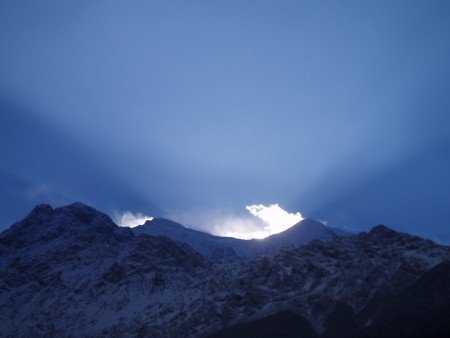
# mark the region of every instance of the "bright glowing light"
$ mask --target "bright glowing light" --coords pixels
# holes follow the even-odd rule
[[[221,218],[216,220],[212,225],[214,234],[219,236],[226,237],[231,237],[243,239],[263,238],[268,236],[268,232],[265,228],[265,225],[261,222],[257,220],[253,219],[247,219],[239,217],[234,217],[230,216],[230,217]]]
[[[260,204],[258,205],[254,205],[246,206],[246,208],[251,214],[260,219],[267,225],[263,231],[259,231],[256,238],[261,238],[284,231],[297,223],[303,219],[299,212],[293,214],[286,211],[281,208],[278,204],[274,204],[267,206]]]
[[[120,214],[114,214],[114,220],[119,226],[132,228],[143,224],[148,220],[152,220],[153,218],[154,217],[147,216],[141,213],[134,213],[130,211],[125,211],[124,213]]]
[[[214,209],[190,210],[186,211],[178,210],[167,212],[162,216],[168,219],[173,220],[189,228],[224,237],[233,237],[243,239],[249,239],[256,238],[261,239],[288,229],[303,219],[299,212],[294,213],[290,213],[284,210],[277,204],[272,204],[267,206],[260,204],[246,206],[247,213],[237,213],[232,210],[222,208]],[[141,225],[144,221],[138,221]]]

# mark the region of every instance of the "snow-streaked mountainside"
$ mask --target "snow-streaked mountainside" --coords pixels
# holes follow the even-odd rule
[[[162,218],[155,218],[142,225],[136,227],[132,229],[135,234],[145,234],[155,236],[165,236],[175,241],[187,244],[200,253],[206,259],[217,262],[229,262],[240,259],[250,259],[255,257],[264,253],[273,253],[284,247],[296,246],[307,243],[315,239],[325,240],[329,240],[337,236],[346,236],[351,235],[344,231],[329,227],[319,222],[308,219],[304,219],[290,228],[280,233],[272,235],[264,239],[259,239],[245,240],[228,237],[220,237],[187,228],[175,222]]]
[[[145,224],[136,227],[131,230],[137,235],[144,234],[154,236],[164,236],[169,238],[174,241],[188,244],[198,252],[206,259],[219,262],[233,261],[248,255],[245,246],[247,241],[229,237],[219,237],[206,233],[187,228],[178,223],[162,218],[155,218],[150,221],[146,221]]]
[[[221,263],[209,261],[188,245],[159,236],[135,235],[131,229],[116,226],[107,215],[80,203],[54,209],[47,205],[38,206],[23,220],[0,234],[0,337],[99,337],[203,337],[241,322],[253,321],[280,313],[292,313],[298,316],[318,334],[339,337],[341,332],[345,332],[339,325],[363,328],[378,318],[391,299],[404,299],[403,290],[416,282],[435,266],[450,259],[450,248],[418,237],[394,231],[384,226],[377,226],[369,232],[351,236],[336,236],[326,240],[314,240],[306,244],[282,249],[271,254],[264,254],[252,259]],[[434,295],[442,289],[436,288]]]

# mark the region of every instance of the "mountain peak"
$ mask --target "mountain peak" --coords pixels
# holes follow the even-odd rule
[[[47,211],[51,211],[54,209],[48,204],[38,204],[33,208],[31,212],[40,212]]]
[[[54,210],[50,205],[46,204],[40,204],[35,206],[25,218],[20,222],[15,224],[12,228],[14,228],[20,225],[21,224],[23,224],[23,226],[30,226],[43,223],[53,214]]]
[[[320,240],[330,240],[336,236],[333,231],[322,223],[311,219],[303,219],[291,227],[279,233],[271,235],[260,241],[261,245],[268,247],[270,251],[277,250],[283,247],[296,246],[308,243],[313,240],[319,239]]]
[[[28,222],[41,222],[47,219],[56,215],[60,217],[70,217],[86,222],[98,216],[103,218],[108,216],[99,211],[92,207],[80,202],[75,202],[75,203],[65,206],[54,208],[48,204],[40,204],[34,207],[31,212],[27,215],[23,221]]]
[[[118,227],[110,218],[110,217],[94,208],[78,202],[70,205],[54,208],[46,204],[37,205],[23,220],[15,224],[2,233],[3,243],[17,247],[23,247],[35,243],[45,243],[62,238],[61,243],[69,240],[78,241],[82,238],[90,241],[96,238],[105,238],[108,240],[120,240],[126,237],[133,236],[131,229]]]
[[[300,225],[300,224],[306,226],[306,225],[311,226],[315,226],[326,227],[323,223],[312,219],[306,218],[304,219],[303,219],[293,226]]]
[[[99,214],[103,214],[102,212],[92,207],[81,202],[76,202],[69,205],[56,208],[55,211],[59,211],[69,213],[80,213]]]
[[[379,224],[371,229],[369,232],[369,234],[374,235],[382,234],[383,235],[392,235],[396,234],[396,231],[393,230],[386,226],[382,224]]]
[[[81,209],[94,209],[94,208],[81,202],[75,202],[71,204],[66,207]]]
[[[108,215],[92,207],[80,202],[76,202],[67,206],[59,207],[54,210],[54,222],[62,225],[71,227],[75,226],[79,228],[82,227],[86,227],[90,228],[94,227],[99,228],[107,228],[114,229],[118,227],[111,219]]]
[[[117,227],[112,221],[109,216],[92,207],[80,202],[77,202],[69,205],[53,208],[47,204],[41,204],[34,207],[30,213],[20,222],[16,223],[16,227],[41,225],[47,228],[52,228],[60,226],[67,228],[94,227],[92,226],[113,228]]]
[[[178,223],[165,218],[154,218],[151,220],[147,220],[144,224],[144,226],[149,227],[147,226],[156,227],[173,228],[180,229],[184,229],[186,228],[182,225]]]
[[[314,236],[324,233],[328,233],[332,234],[332,231],[326,226],[322,223],[311,219],[303,219],[284,231],[274,235],[268,237],[268,238],[273,237],[285,236],[287,235],[291,236],[295,233],[301,234],[307,237],[314,234]]]
[[[40,205],[36,205],[31,211],[27,217],[33,216],[46,215],[50,214],[54,209],[48,204],[38,204]]]

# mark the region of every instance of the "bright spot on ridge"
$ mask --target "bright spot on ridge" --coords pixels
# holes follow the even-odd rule
[[[297,223],[303,219],[300,212],[294,213],[289,213],[283,209],[276,203],[268,206],[262,205],[264,204],[246,206],[246,209],[253,215],[261,220],[267,225],[264,229],[264,231],[259,231],[256,233],[254,238],[263,238],[268,236],[274,234],[281,232],[289,228]]]
[[[148,220],[152,220],[153,218],[154,217],[147,216],[139,212],[138,213],[134,213],[130,211],[126,211],[121,214],[115,214],[114,216],[114,220],[119,226],[132,228],[143,224]]]

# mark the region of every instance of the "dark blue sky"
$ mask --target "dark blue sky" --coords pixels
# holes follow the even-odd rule
[[[111,213],[128,210],[152,215],[191,214],[241,215],[246,205],[279,203],[285,209],[350,229],[363,230],[380,223],[450,244],[450,94],[450,2],[449,1],[307,1],[1,1],[0,6],[0,228],[5,228],[21,217],[36,203],[49,202],[56,205],[80,200]]]

